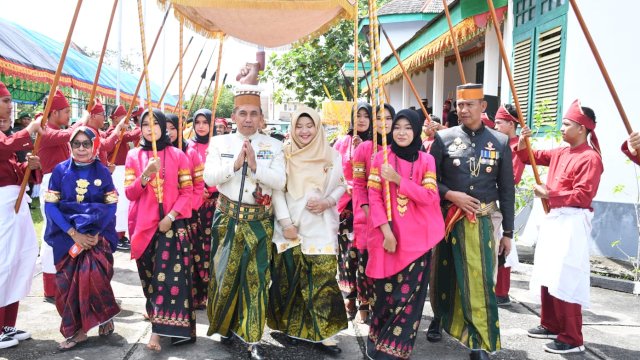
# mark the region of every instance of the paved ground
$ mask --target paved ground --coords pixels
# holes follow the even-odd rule
[[[134,262],[130,261],[128,253],[119,253],[115,257],[114,291],[122,303],[122,310],[115,322],[116,332],[108,338],[104,339],[97,336],[97,329],[90,332],[90,339],[86,345],[74,351],[61,353],[56,350],[57,343],[62,340],[59,330],[60,319],[54,305],[43,302],[41,275],[35,277],[31,295],[21,303],[18,321],[18,326],[33,332],[33,338],[11,349],[0,350],[0,359],[125,359],[129,360],[154,359],[246,359],[246,349],[238,343],[228,347],[219,344],[216,338],[206,337],[207,321],[204,311],[198,311],[198,339],[196,344],[173,347],[166,341],[162,342],[163,350],[160,354],[149,353],[144,346],[150,335],[150,324],[142,320],[143,297]],[[584,334],[588,351],[583,354],[563,357],[570,359],[640,359],[640,297],[596,288],[592,288],[593,308],[584,312]],[[562,356],[545,353],[542,348],[546,340],[535,340],[526,336],[526,329],[539,324],[539,307],[529,302],[527,289],[530,266],[523,266],[520,271],[512,276],[512,296],[514,303],[511,307],[500,310],[500,320],[504,350],[494,355],[492,359],[562,359]],[[267,331],[262,341],[270,359],[299,359],[312,360],[325,358],[322,353],[307,345],[300,345],[294,348],[287,346],[281,334]],[[422,333],[418,338],[412,359],[468,359],[467,351],[453,339],[447,337],[439,344],[429,344]],[[351,323],[348,329],[340,334],[339,339],[342,350],[341,359],[364,359],[363,337],[367,335],[368,327]],[[431,308],[426,304],[420,331],[427,327],[431,318]]]

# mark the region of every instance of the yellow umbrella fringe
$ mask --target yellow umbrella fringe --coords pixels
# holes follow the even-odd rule
[[[255,0],[157,0],[161,6],[165,6],[169,3],[176,5],[188,7],[206,7],[231,9],[238,8],[250,8],[254,9],[257,7],[265,9],[282,10],[296,10],[300,9],[317,10],[326,10],[338,5],[351,16],[353,16],[354,6],[354,2],[349,0],[261,0],[258,7]]]

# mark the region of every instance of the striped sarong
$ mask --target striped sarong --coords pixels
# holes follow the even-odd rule
[[[271,268],[272,283],[269,292],[269,310],[267,316],[269,328],[281,331],[291,337],[314,342],[320,342],[327,339],[348,327],[347,319],[343,304],[343,299],[336,278],[337,259],[335,255],[306,255],[301,252],[300,247],[296,246],[280,254],[275,253]]]
[[[474,223],[465,217],[461,217],[452,227],[445,241],[438,244],[434,251],[431,282],[432,288],[430,297],[435,316],[441,318],[443,329],[470,349],[482,349],[491,352],[501,349],[498,313],[494,287],[495,243],[493,239],[493,227],[490,215],[477,216]]]
[[[62,319],[60,331],[65,338],[69,338],[73,336],[80,330],[86,333],[94,327],[105,323],[112,319],[121,311],[116,301],[110,282],[113,276],[113,257],[110,246],[107,240],[101,238],[95,246],[89,250],[83,250],[75,259],[66,253],[56,265],[57,270],[56,279],[57,290],[55,295],[57,309]]]
[[[270,276],[269,267],[271,256],[271,239],[273,235],[273,220],[270,212],[263,211],[259,213],[252,212],[253,220],[240,220],[236,229],[236,220],[232,218],[233,210],[227,211],[218,207],[214,214],[212,232],[212,244],[217,244],[217,249],[212,247],[212,269],[209,283],[207,312],[210,325],[208,331],[209,336],[215,333],[228,337],[234,333],[246,343],[257,343],[261,339],[265,324]],[[241,207],[241,219],[245,216]]]

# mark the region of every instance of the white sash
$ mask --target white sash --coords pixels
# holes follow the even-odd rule
[[[20,188],[16,185],[0,187],[0,308],[20,300],[29,294],[38,250],[37,239],[28,204],[30,200],[28,196],[23,197],[22,203],[19,212],[15,214],[14,207]]]
[[[533,298],[540,300],[540,286],[546,286],[552,296],[567,302],[579,304],[588,309],[590,302],[590,276],[589,245],[591,241],[591,221],[593,217],[593,213],[587,209],[565,207],[552,210],[541,220],[535,253],[533,273],[530,282],[530,288]]]
[[[51,176],[51,172],[43,175],[42,182],[40,186],[40,208],[42,216],[44,222],[41,235],[43,240],[40,247],[40,254],[39,261],[42,267],[42,270],[44,273],[55,274],[56,270],[54,262],[53,250],[51,246],[47,244],[44,240],[44,235],[46,232],[47,220],[44,208],[45,204],[45,194],[49,188],[49,184]]]

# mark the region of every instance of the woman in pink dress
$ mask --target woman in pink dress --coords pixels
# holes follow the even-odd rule
[[[372,117],[372,108],[367,102],[358,102],[357,117],[354,128],[350,128],[346,135],[337,141],[334,146],[341,156],[344,176],[347,182],[348,189],[338,201],[338,210],[340,214],[340,224],[338,238],[338,269],[339,283],[348,317],[352,319],[356,313],[356,300],[357,296],[356,277],[358,262],[357,250],[353,242],[353,224],[354,220],[351,194],[353,186],[353,178],[352,161],[357,147],[363,142],[371,140],[373,132]]]
[[[149,111],[145,110],[141,119],[142,140],[139,147],[128,151],[125,167],[125,193],[130,202],[130,211],[131,257],[136,260],[143,291],[146,298],[146,311],[152,326],[152,333],[147,348],[153,351],[161,351],[160,336],[171,337],[172,344],[176,345],[195,341],[195,313],[193,308],[191,262],[191,245],[188,238],[186,221],[191,217],[191,201],[193,190],[190,163],[184,152],[172,146],[166,132],[166,119],[163,113],[153,109],[154,127],[150,127]],[[155,134],[157,147],[157,158],[154,158],[151,138],[152,130]],[[157,201],[160,193],[162,202]]]
[[[195,309],[204,309],[206,305],[208,282],[208,271],[209,247],[205,252],[202,239],[209,239],[210,243],[210,235],[205,237],[205,231],[200,227],[199,218],[199,210],[202,205],[205,186],[203,178],[203,172],[204,166],[203,161],[195,149],[191,145],[191,141],[183,138],[181,150],[187,155],[190,162],[189,167],[190,167],[193,184],[192,205],[192,212],[191,216],[187,221],[187,229],[192,248],[191,251],[191,261],[194,266],[192,274],[193,278],[193,304]],[[178,135],[179,123],[178,115],[173,114],[166,114],[167,122],[167,133],[174,147],[179,147]],[[206,260],[206,271],[202,271],[204,261]]]
[[[440,209],[440,199],[437,187],[435,161],[431,155],[421,151],[421,126],[418,114],[413,109],[399,111],[393,122],[393,138],[388,156],[388,164],[383,164],[383,152],[378,152],[375,157],[368,180],[371,227],[368,235],[367,248],[369,258],[365,274],[374,281],[373,292],[372,317],[367,343],[367,355],[373,359],[408,359],[412,351],[419,326],[426,297],[429,277],[430,251],[444,236],[444,222]],[[391,221],[387,219],[387,207],[384,199],[387,185],[390,193]]]
[[[383,134],[386,138],[387,144],[391,144],[391,126],[395,111],[391,105],[385,103],[382,109],[379,105],[376,109],[376,139],[375,147],[373,140],[365,141],[359,146],[354,155],[353,166],[353,197],[354,219],[354,244],[357,250],[357,274],[356,278],[360,315],[359,322],[366,322],[369,315],[369,303],[372,298],[372,283],[365,273],[368,259],[367,246],[368,231],[371,227],[369,215],[369,205],[367,187],[367,180],[374,155],[383,148]],[[385,124],[386,134],[382,131]]]

